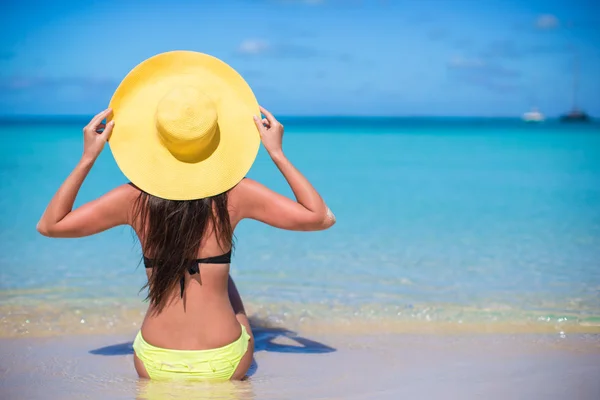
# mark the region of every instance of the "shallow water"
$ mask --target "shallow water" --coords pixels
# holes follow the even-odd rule
[[[231,271],[251,312],[272,322],[294,327],[321,326],[330,322],[339,327],[365,326],[382,331],[410,330],[407,325],[422,327],[426,324],[474,324],[484,331],[502,330],[507,326],[525,326],[532,331],[582,331],[600,328],[600,125],[568,126],[552,122],[535,126],[500,120],[289,119],[285,147],[289,157],[317,187],[339,220],[332,230],[315,233],[282,232],[255,222],[244,222],[236,232],[238,242]],[[91,238],[63,240],[46,239],[35,233],[35,224],[55,190],[76,163],[81,151],[80,122],[0,123],[0,178],[3,194],[0,198],[0,332],[2,336],[26,336],[72,332],[125,332],[141,322],[144,293],[137,294],[146,277],[139,264],[140,250],[129,229],[118,228]],[[77,204],[90,200],[126,181],[117,168],[109,151],[105,151],[82,188]],[[248,175],[289,196],[290,190],[263,151]]]
[[[600,394],[600,383],[597,378],[600,373],[600,341],[598,335],[572,335],[564,338],[554,335],[453,335],[439,336],[374,334],[359,336],[346,336],[334,334],[307,337],[281,334],[269,329],[257,329],[255,361],[248,381],[219,383],[150,382],[137,379],[132,364],[131,336],[69,336],[44,339],[0,339],[0,355],[2,362],[0,394],[7,399],[134,399],[295,399],[369,399],[394,400],[399,398],[490,399],[522,398],[533,399],[597,399]]]

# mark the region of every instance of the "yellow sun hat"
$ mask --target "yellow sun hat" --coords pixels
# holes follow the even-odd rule
[[[256,157],[260,144],[260,136],[252,116],[260,116],[258,103],[250,87],[234,69],[219,59],[205,54],[191,51],[173,51],[155,55],[136,66],[123,80],[115,91],[109,106],[113,111],[111,118],[116,123],[108,143],[117,164],[123,173],[131,182],[142,190],[157,197],[173,200],[189,200],[210,197],[227,191],[241,181],[248,172]]]

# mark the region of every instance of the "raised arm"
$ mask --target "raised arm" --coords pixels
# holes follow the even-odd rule
[[[105,144],[111,133],[114,123],[112,122],[105,126],[102,122],[109,114],[111,110],[105,110],[94,117],[84,129],[84,150],[82,158],[72,172],[62,184],[50,202],[37,225],[37,229],[42,235],[52,237],[79,237],[91,235],[121,224],[126,224],[128,220],[128,207],[124,206],[128,198],[131,198],[134,189],[125,184],[98,199],[84,205],[76,210],[72,210],[75,200],[80,188]]]
[[[244,179],[234,190],[234,195],[240,218],[251,218],[282,229],[304,231],[324,230],[332,226],[335,222],[335,218],[319,194],[311,184],[293,165],[285,156],[282,149],[282,141],[284,128],[269,111],[261,107],[262,112],[266,118],[262,120],[256,116],[255,119],[264,147],[288,183],[294,194],[296,201],[276,193],[262,185],[250,179]]]

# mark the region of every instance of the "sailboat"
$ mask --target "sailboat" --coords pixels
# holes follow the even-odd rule
[[[573,110],[568,113],[561,116],[560,118],[561,122],[590,122],[590,118],[588,114],[580,110],[574,108]]]
[[[561,122],[589,122],[590,118],[588,114],[578,108],[577,103],[577,97],[579,85],[579,69],[578,56],[574,50],[573,59],[573,79],[572,86],[572,106],[571,111],[561,116],[560,119]]]
[[[530,123],[534,123],[543,122],[545,118],[543,114],[535,108],[532,109],[532,110],[523,114],[522,119],[526,122]]]

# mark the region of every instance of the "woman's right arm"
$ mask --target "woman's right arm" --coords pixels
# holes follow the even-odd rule
[[[294,194],[296,201],[279,194],[250,179],[245,179],[234,188],[236,200],[235,208],[239,219],[251,218],[282,229],[302,231],[313,231],[327,229],[335,223],[335,218],[319,194],[310,183],[293,165],[285,156],[282,149],[282,140],[284,128],[269,111],[261,107],[262,112],[266,118],[262,120],[255,116],[255,122],[260,133],[263,144],[268,153],[288,183]]]

